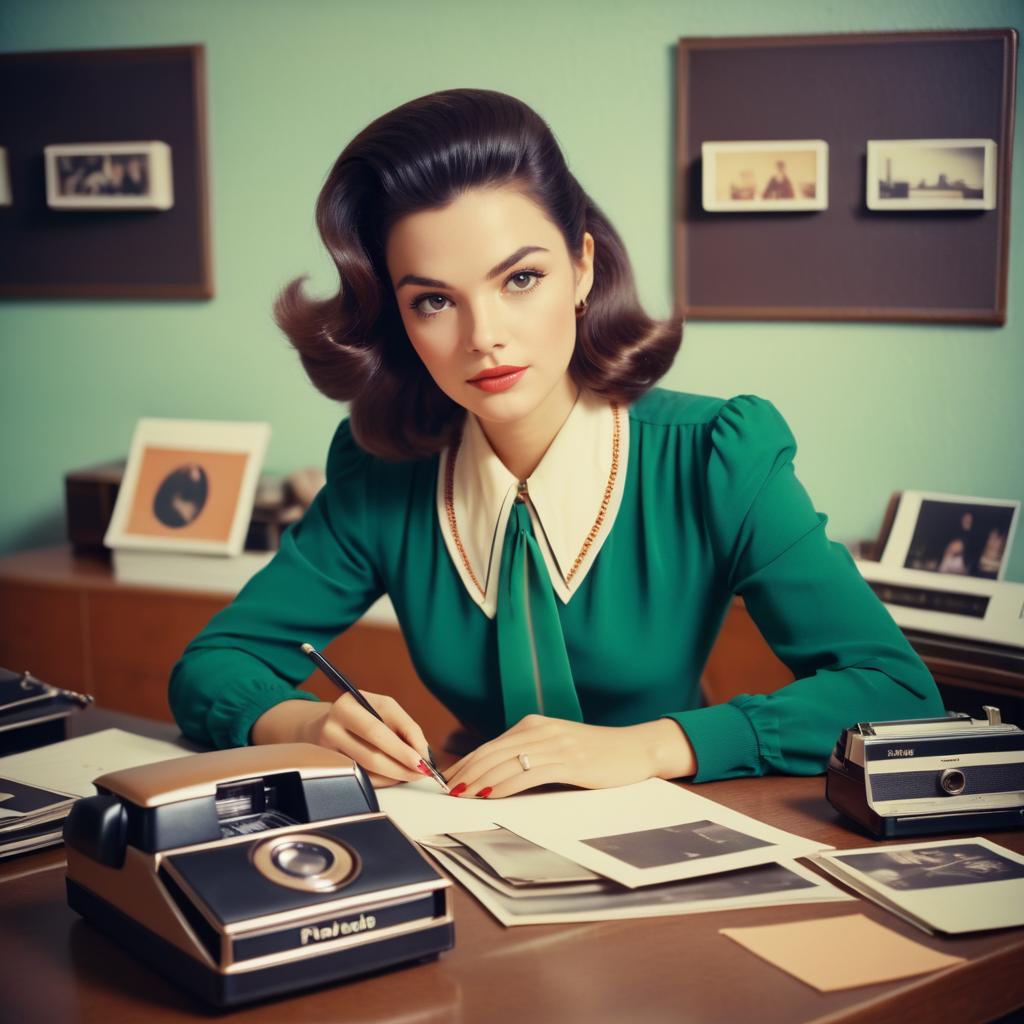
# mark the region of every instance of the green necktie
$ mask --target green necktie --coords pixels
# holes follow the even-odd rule
[[[573,680],[554,594],[545,564],[533,532],[527,506],[516,500],[509,518],[502,555],[496,616],[498,648],[506,727],[511,727],[527,714],[537,713],[550,717],[574,721],[583,720]]]

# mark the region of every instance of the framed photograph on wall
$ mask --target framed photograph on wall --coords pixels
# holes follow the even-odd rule
[[[0,206],[0,298],[51,298],[210,299],[215,294],[207,152],[205,47],[194,45],[0,53],[0,96],[17,97],[16,102],[0,105],[0,139],[6,151],[13,204]]]
[[[43,147],[48,205],[53,209],[116,210],[144,209],[167,210],[174,206],[171,148],[162,141],[143,141],[58,145],[54,144]]]
[[[704,210],[716,212],[778,212],[828,209],[828,144],[823,140],[781,140],[775,141],[702,142],[702,201]]]
[[[270,434],[270,424],[216,421],[141,419],[136,427],[121,485],[104,542],[110,548],[134,548],[237,556],[243,549],[260,472]]]
[[[941,322],[1000,325],[1006,322],[1018,30],[993,29],[680,38],[676,66],[675,256],[673,269],[676,313],[690,320]],[[746,140],[822,140],[827,143],[827,176],[819,174],[802,208],[789,157],[767,157],[776,185],[751,165],[727,170],[722,142],[746,146]],[[909,150],[891,151],[893,182],[907,182],[907,199],[891,196],[884,207],[869,197],[869,184],[886,176],[868,165],[868,143],[939,140],[942,147],[912,184],[925,183],[925,192],[910,204],[910,181],[899,165],[911,159]],[[982,195],[977,195],[979,168],[983,168]],[[789,177],[795,197],[789,199],[784,177]]]
[[[872,210],[996,210],[997,160],[997,144],[992,139],[916,139],[912,140],[867,140],[866,205]]]

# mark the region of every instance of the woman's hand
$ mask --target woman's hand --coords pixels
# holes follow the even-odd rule
[[[413,781],[429,773],[419,767],[427,756],[428,745],[423,731],[393,697],[362,691],[364,696],[381,717],[381,722],[358,704],[351,694],[344,694],[334,701],[321,718],[312,720],[308,725],[306,741],[341,752],[359,764],[368,774],[375,787],[389,786],[398,782]]]
[[[350,694],[344,694],[332,703],[291,700],[284,701],[265,712],[252,727],[251,736],[253,743],[308,742],[341,752],[365,768],[375,788],[418,779],[427,773],[417,767],[427,756],[427,741],[420,727],[391,696],[363,691],[365,697],[383,719],[383,723],[361,707]]]
[[[679,725],[669,718],[626,727],[606,727],[572,722],[530,714],[500,736],[458,761],[446,774],[452,796],[506,797],[543,784],[558,783],[593,789],[621,786],[654,777],[676,778],[695,774],[696,762],[692,747]],[[517,755],[525,755],[530,767],[525,771]]]

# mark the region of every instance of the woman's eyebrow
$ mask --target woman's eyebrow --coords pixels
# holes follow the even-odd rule
[[[538,246],[523,246],[490,270],[486,276],[488,280],[498,276],[528,255],[534,252],[550,252],[546,248]],[[396,284],[396,291],[408,284],[412,284],[425,287],[450,288],[451,286],[438,279],[407,274]]]

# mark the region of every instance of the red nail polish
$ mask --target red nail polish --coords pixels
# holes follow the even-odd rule
[[[480,791],[475,795],[479,798],[487,798],[491,793],[494,787],[486,787]]]
[[[417,766],[418,771],[425,775],[432,775],[429,769],[423,760],[420,760]]]
[[[461,795],[467,788],[465,783],[460,783],[451,790],[449,795],[456,797]]]

